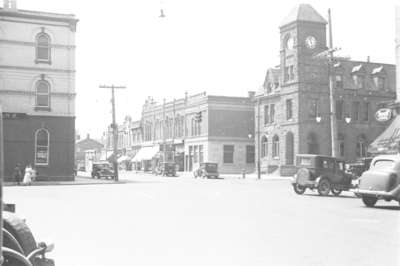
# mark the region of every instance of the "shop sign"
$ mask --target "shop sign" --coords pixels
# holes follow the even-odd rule
[[[27,117],[26,113],[16,113],[6,112],[1,113],[3,114],[3,119],[22,119]]]
[[[375,114],[375,119],[380,122],[385,122],[390,120],[392,115],[392,113],[391,109],[387,108],[381,108],[383,109],[379,109]]]

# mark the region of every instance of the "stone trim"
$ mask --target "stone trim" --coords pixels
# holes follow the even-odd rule
[[[9,44],[21,45],[22,46],[36,47],[36,43],[34,42],[30,42],[14,40],[0,39],[0,43]],[[77,47],[75,45],[71,45],[55,44],[51,44],[50,47],[52,48],[69,49],[67,50],[74,49]]]
[[[51,72],[64,73],[68,73],[68,74],[77,72],[75,70],[59,69],[46,68],[36,67],[30,67],[18,66],[4,65],[0,65],[0,69],[7,69],[18,70],[22,70],[38,72]]]

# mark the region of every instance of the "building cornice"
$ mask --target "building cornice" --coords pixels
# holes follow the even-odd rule
[[[19,95],[23,95],[30,96],[35,95],[35,92],[33,91],[12,90],[7,90],[2,89],[1,91],[0,89],[0,94],[8,94]],[[69,97],[71,98],[76,97],[76,93],[64,92],[51,92],[50,94],[51,96],[60,97]]]
[[[29,42],[12,40],[0,39],[0,43],[17,45],[33,47],[36,47],[36,43],[34,42]],[[51,47],[54,48],[59,48],[71,50],[69,49],[74,49],[77,47],[74,45],[69,45],[55,44],[51,44]]]
[[[66,73],[74,73],[77,71],[73,70],[63,69],[51,68],[33,67],[18,66],[6,65],[0,65],[0,69],[6,69],[31,71],[38,72],[47,72]]]

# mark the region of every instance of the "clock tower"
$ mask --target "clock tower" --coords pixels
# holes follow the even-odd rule
[[[281,58],[281,84],[283,88],[294,84],[311,83],[325,83],[327,79],[321,72],[326,72],[326,67],[323,67],[323,60],[315,58],[315,55],[327,49],[326,44],[326,26],[327,22],[310,4],[300,4],[292,10],[289,14],[283,21],[280,26],[281,42],[280,50]]]

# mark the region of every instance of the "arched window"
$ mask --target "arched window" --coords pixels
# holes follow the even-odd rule
[[[273,144],[272,157],[275,158],[279,158],[279,138],[276,134],[273,138]]]
[[[288,132],[286,135],[286,164],[289,165],[293,165],[294,163],[294,136],[292,132]]]
[[[264,158],[268,156],[268,140],[265,135],[264,137],[263,135],[261,142],[261,157]]]
[[[49,133],[46,129],[42,128],[43,129],[38,129],[35,133],[35,165],[48,165],[49,161],[49,142],[50,144],[49,137]]]
[[[42,79],[43,80],[39,80],[36,84],[36,106],[39,107],[50,107],[50,85],[47,81]]]
[[[312,132],[310,133],[309,133],[307,137],[308,153],[311,154],[318,154],[319,152],[319,148],[318,139],[316,133]]]
[[[41,32],[43,33],[39,33],[36,37],[36,62],[50,62],[51,58],[51,45],[50,38],[48,34]]]

